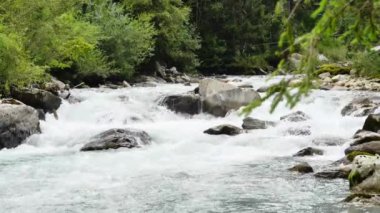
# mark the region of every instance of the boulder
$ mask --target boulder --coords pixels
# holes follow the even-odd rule
[[[199,82],[199,93],[202,98],[204,98],[223,91],[230,90],[238,88],[237,87],[231,84],[226,83],[218,80],[212,79],[204,79]]]
[[[347,179],[349,175],[350,171],[351,170],[334,169],[336,170],[328,170],[316,173],[314,176],[318,178],[329,179],[339,179],[337,178]]]
[[[323,155],[323,150],[318,149],[310,147],[303,149],[298,152],[292,156],[297,157],[311,156],[316,155]]]
[[[354,146],[362,144],[373,141],[380,141],[380,134],[378,133],[373,132],[369,131],[359,131],[354,135],[354,139],[352,143],[351,142],[351,146]]]
[[[43,89],[52,93],[53,94],[58,96],[60,92],[62,92],[69,89],[69,87],[64,83],[53,77],[52,77],[50,81],[50,82],[45,83],[45,86],[44,84]]]
[[[279,119],[283,121],[294,122],[300,122],[305,121],[310,119],[310,117],[303,112],[302,111],[298,111],[293,113],[292,113],[288,115],[282,117]]]
[[[193,115],[197,114],[201,112],[201,103],[199,95],[187,94],[183,95],[172,95],[167,97],[162,101],[162,105],[166,106],[169,109],[175,112],[179,113],[183,113]]]
[[[265,85],[260,87],[259,87],[256,91],[260,93],[264,93],[268,91],[271,86],[274,86],[272,85]]]
[[[299,164],[298,164],[293,167],[288,169],[290,171],[298,172],[301,173],[305,174],[306,173],[313,173],[314,171],[313,169],[308,163],[304,162]]]
[[[13,101],[17,104],[9,104],[10,100],[0,102],[0,149],[7,148],[14,148],[21,144],[25,139],[34,134],[40,133],[39,120],[37,111],[31,107],[27,106],[16,101]]]
[[[367,118],[362,129],[367,131],[378,132],[380,129],[380,114],[372,114],[367,117]]]
[[[260,96],[255,90],[251,89],[234,88],[234,89],[220,91],[213,95],[208,96],[203,99],[203,111],[209,113],[213,115],[222,117],[226,115],[230,110],[236,110],[242,107],[247,105],[253,101],[260,99]],[[200,88],[200,93],[202,98],[202,93],[205,94],[209,93],[210,91],[202,92],[201,85]]]
[[[207,131],[204,131],[205,134],[216,135],[227,135],[232,136],[237,135],[242,133],[242,129],[239,128],[235,126],[231,125],[220,125],[215,127],[205,130]]]
[[[81,151],[92,151],[112,149],[125,148],[131,149],[132,148],[139,148],[144,145],[148,145],[151,143],[151,139],[149,135],[145,132],[140,130],[126,129],[111,129],[99,134],[92,138],[90,142],[85,145],[81,148]]]
[[[351,146],[345,150],[345,154],[347,155],[355,151],[364,152],[371,154],[380,154],[380,141],[371,141],[373,142],[369,142],[362,144],[354,146]]]
[[[44,112],[52,113],[56,111],[60,106],[62,102],[60,98],[50,92],[43,90],[34,88],[30,89],[17,89],[13,88],[11,92],[12,97],[13,97],[18,100],[19,100],[25,104],[30,106],[36,109],[40,109],[44,110]]]
[[[326,73],[322,73],[317,76],[321,79],[323,79],[330,78],[331,76],[332,75],[328,72],[324,72]]]
[[[354,100],[343,108],[341,112],[342,115],[345,116],[351,116],[358,117],[367,116],[373,113],[377,110],[379,105],[368,98],[359,98],[361,99],[356,99]]]
[[[349,179],[350,187],[351,191],[355,193],[368,194],[372,195],[375,194],[380,195],[380,156],[359,156],[355,157],[352,168],[352,170],[348,178]]]
[[[242,128],[248,130],[261,129],[265,129],[269,127],[277,125],[275,123],[275,122],[259,120],[260,119],[256,119],[249,117],[248,117],[243,120]]]

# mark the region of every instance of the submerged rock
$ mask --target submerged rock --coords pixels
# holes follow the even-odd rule
[[[216,135],[228,135],[232,136],[237,135],[242,133],[242,129],[239,128],[235,126],[231,125],[220,125],[215,127],[205,130],[207,131],[204,131],[205,134]]]
[[[372,114],[367,117],[367,118],[362,129],[367,131],[378,132],[380,129],[380,114]]]
[[[8,101],[0,102],[0,149],[7,148],[14,148],[20,145],[25,139],[34,134],[40,133],[39,120],[37,111],[31,107],[27,106],[16,101],[13,102],[17,104],[7,104],[6,102],[11,103]]]
[[[166,97],[162,102],[162,104],[172,111],[179,113],[184,113],[188,114],[193,115],[197,114],[201,112],[201,103],[199,95],[186,94],[184,95],[174,95]]]
[[[265,129],[272,126],[275,126],[275,122],[259,120],[260,119],[256,119],[249,117],[248,117],[243,120],[242,128],[248,130],[261,129]]]
[[[345,116],[353,116],[358,117],[367,116],[370,114],[375,112],[378,108],[379,107],[378,103],[373,102],[371,99],[367,98],[359,98],[361,99],[356,99],[354,100],[343,108],[341,112],[342,115]]]
[[[343,138],[332,136],[324,136],[322,137],[313,138],[312,143],[319,146],[338,146],[342,145],[347,141]]]
[[[350,170],[346,170],[337,169],[333,170],[328,170],[316,173],[314,176],[318,178],[329,179],[335,179],[339,178],[343,179],[347,179],[348,175],[349,177]]]
[[[292,113],[288,115],[282,117],[279,119],[283,121],[294,122],[300,122],[305,121],[310,119],[310,117],[303,112],[302,111],[298,111],[293,113]]]
[[[290,171],[298,172],[301,173],[305,174],[306,173],[313,173],[314,171],[313,169],[308,163],[304,162],[299,164],[298,164],[293,167],[288,169]]]
[[[36,109],[40,109],[44,110],[44,112],[52,113],[56,111],[60,106],[62,102],[60,98],[50,92],[44,90],[32,88],[33,89],[12,89],[11,93],[14,98],[18,100],[19,100],[25,104],[30,106]]]
[[[323,150],[310,147],[303,149],[298,152],[292,156],[297,157],[309,156],[318,155],[323,155]]]
[[[125,148],[139,148],[144,145],[148,145],[151,143],[151,139],[149,135],[145,132],[140,130],[126,129],[112,129],[99,134],[92,138],[90,142],[85,145],[81,148],[81,151],[92,151],[112,149]]]
[[[286,135],[295,136],[307,136],[312,134],[309,126],[305,127],[302,127],[304,128],[298,127],[292,127],[287,129],[285,133]]]

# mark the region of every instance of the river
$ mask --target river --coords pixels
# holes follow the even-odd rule
[[[313,139],[323,137],[338,137],[349,141],[355,131],[361,128],[365,118],[341,117],[340,110],[355,97],[372,94],[364,92],[332,91],[315,91],[292,111],[281,104],[273,114],[269,114],[269,102],[252,112],[251,117],[278,122],[280,117],[300,109],[312,118],[308,121],[297,123],[282,122],[275,127],[264,130],[257,130],[237,136],[212,136],[203,134],[204,130],[219,124],[230,124],[241,126],[243,118],[236,112],[232,112],[224,118],[216,118],[210,115],[202,114],[191,117],[174,113],[159,105],[160,100],[167,95],[184,93],[194,89],[197,85],[189,86],[164,84],[153,88],[97,89],[82,89],[72,90],[72,95],[83,102],[72,104],[65,101],[58,112],[58,121],[51,114],[41,124],[42,134],[33,136],[23,145],[15,149],[0,151],[0,212],[186,212],[380,212],[376,208],[351,205],[341,202],[349,193],[347,180],[333,180],[316,179],[311,175],[300,175],[286,170],[298,162],[307,161],[316,171],[320,171],[326,166],[343,157],[348,143],[337,146],[314,145]],[[153,144],[139,149],[128,150],[124,149],[95,152],[79,152],[80,148],[94,135],[108,129],[125,127],[145,130],[153,139]],[[291,157],[294,153],[308,146],[320,148],[326,152],[323,156],[297,158]],[[249,84],[257,88],[267,83],[263,77],[229,77],[242,81],[235,84]],[[308,136],[290,136],[286,134],[286,128],[310,126],[312,134]]]

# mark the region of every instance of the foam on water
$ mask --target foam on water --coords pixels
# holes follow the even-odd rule
[[[58,112],[59,120],[49,115],[46,121],[41,123],[42,134],[31,137],[26,144],[11,150],[2,150],[0,154],[0,208],[7,212],[187,212],[245,212],[259,211],[282,212],[319,211],[330,210],[343,211],[350,207],[342,205],[333,205],[348,193],[346,182],[342,180],[324,181],[315,179],[311,176],[299,176],[286,171],[295,161],[306,160],[317,170],[344,156],[344,150],[347,145],[329,147],[325,146],[319,147],[325,150],[325,155],[300,159],[290,158],[295,152],[312,144],[314,138],[326,136],[340,137],[348,141],[355,131],[361,127],[365,118],[342,117],[340,111],[353,97],[363,94],[356,92],[328,91],[315,91],[292,111],[282,105],[272,114],[268,113],[269,102],[252,112],[251,116],[266,120],[279,121],[279,117],[300,109],[311,117],[309,121],[298,123],[283,122],[273,128],[253,131],[233,137],[225,136],[212,136],[203,134],[204,130],[219,124],[233,124],[239,126],[243,123],[239,112],[232,112],[224,118],[217,118],[204,114],[197,115],[192,117],[173,113],[157,103],[166,95],[183,93],[193,90],[196,86],[187,87],[182,85],[161,85],[155,88],[99,89],[72,90],[72,95],[83,102],[72,104],[64,102]],[[110,128],[133,128],[145,130],[153,137],[153,144],[141,149],[128,150],[124,149],[87,153],[78,152],[80,148],[94,135]],[[290,127],[304,127],[310,125],[312,136],[286,136],[286,130]],[[233,77],[242,81],[235,84],[251,84],[256,88],[269,83],[259,77]]]

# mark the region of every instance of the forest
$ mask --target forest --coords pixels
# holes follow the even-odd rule
[[[311,78],[317,74],[322,63],[347,63],[356,68],[357,74],[375,77],[380,74],[380,55],[370,49],[379,44],[380,2],[376,0],[338,1],[319,0],[279,0],[275,1],[255,0],[40,0],[36,1],[24,0],[1,0],[0,8],[0,93],[6,96],[11,86],[22,87],[43,82],[54,76],[67,83],[76,84],[83,82],[95,86],[106,81],[115,81],[130,80],[142,74],[154,75],[157,64],[176,68],[182,72],[193,74],[213,75],[217,74],[244,75],[292,72],[305,73]],[[303,56],[300,68],[296,68],[288,61],[295,52]],[[329,62],[316,59],[322,54]]]

